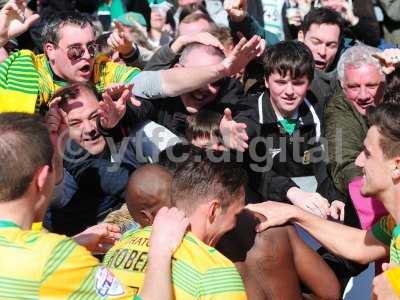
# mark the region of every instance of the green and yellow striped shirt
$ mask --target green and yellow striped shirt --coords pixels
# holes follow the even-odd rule
[[[22,299],[68,299],[72,300],[107,299],[134,299],[134,291],[125,288],[109,270],[99,264],[98,260],[94,257],[84,248],[78,245],[71,239],[64,236],[34,231],[24,231],[11,222],[0,219],[0,299]]]
[[[36,55],[32,52],[28,50],[21,50],[8,57],[0,66],[0,112],[13,111],[33,113],[38,113],[47,107],[51,98],[56,91],[68,83],[62,80],[57,79],[54,75],[44,54]],[[106,87],[113,83],[129,83],[141,71],[137,68],[127,67],[123,65],[111,62],[105,55],[98,55],[95,60],[91,81],[96,87],[99,92],[103,92]]]
[[[209,300],[216,299],[242,300],[247,299],[243,283],[240,275],[232,262],[215,249],[205,244],[191,233],[187,233],[182,243],[173,256],[172,278],[173,280],[173,291],[175,299],[180,300],[203,299]],[[151,226],[143,229],[127,231],[121,239],[107,254],[104,260],[104,265],[108,267],[122,282],[122,283],[139,291],[143,284],[145,271],[147,263],[147,256],[149,248],[149,238],[151,231]]]

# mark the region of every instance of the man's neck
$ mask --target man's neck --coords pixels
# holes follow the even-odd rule
[[[47,57],[48,67],[49,71],[51,72],[52,78],[56,81],[66,82],[68,80],[66,80],[60,75],[59,75],[57,70],[56,69],[48,59]]]
[[[11,221],[23,229],[27,230],[31,229],[34,218],[33,210],[34,211],[33,207],[27,205],[27,199],[23,198],[19,199],[6,202],[0,202],[0,220],[6,220]]]
[[[396,224],[400,224],[400,191],[393,191],[391,190],[379,196],[379,199],[383,199],[381,201],[391,216],[395,219],[396,223]]]

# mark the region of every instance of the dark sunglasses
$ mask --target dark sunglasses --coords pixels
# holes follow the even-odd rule
[[[90,43],[86,45],[86,49],[85,48],[84,46],[80,45],[75,45],[68,47],[66,48],[68,49],[62,49],[66,51],[67,56],[71,61],[75,61],[78,60],[83,57],[84,54],[86,50],[87,49],[89,54],[91,58],[95,57],[96,54],[98,50],[98,45],[95,43]]]

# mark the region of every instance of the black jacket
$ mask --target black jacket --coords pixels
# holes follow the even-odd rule
[[[283,130],[279,123],[271,103],[268,92],[251,97],[248,101],[252,108],[239,114],[236,118],[237,121],[246,123],[249,132],[256,133],[250,141],[248,155],[248,166],[251,178],[250,187],[261,195],[263,199],[282,201],[287,201],[286,195],[289,188],[297,186],[290,178],[292,177],[315,176],[319,187],[318,191],[329,199],[333,196],[330,195],[332,184],[327,185],[326,156],[322,142],[323,132],[322,116],[324,107],[310,94],[300,106],[298,112],[298,122],[294,132],[291,136]]]

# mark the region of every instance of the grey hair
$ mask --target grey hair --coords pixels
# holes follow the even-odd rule
[[[186,46],[183,50],[179,59],[179,63],[183,65],[185,64],[187,57],[191,51],[198,49],[203,51],[201,52],[211,55],[220,56],[223,60],[225,57],[225,55],[222,50],[213,46],[203,44],[195,42],[196,43],[191,43]]]
[[[360,43],[346,50],[341,56],[339,60],[337,68],[338,78],[341,83],[344,80],[345,68],[350,65],[356,68],[358,68],[364,65],[372,65],[376,67],[382,76],[384,81],[385,77],[380,64],[378,60],[371,55],[380,52],[380,50],[374,47],[369,46]]]

